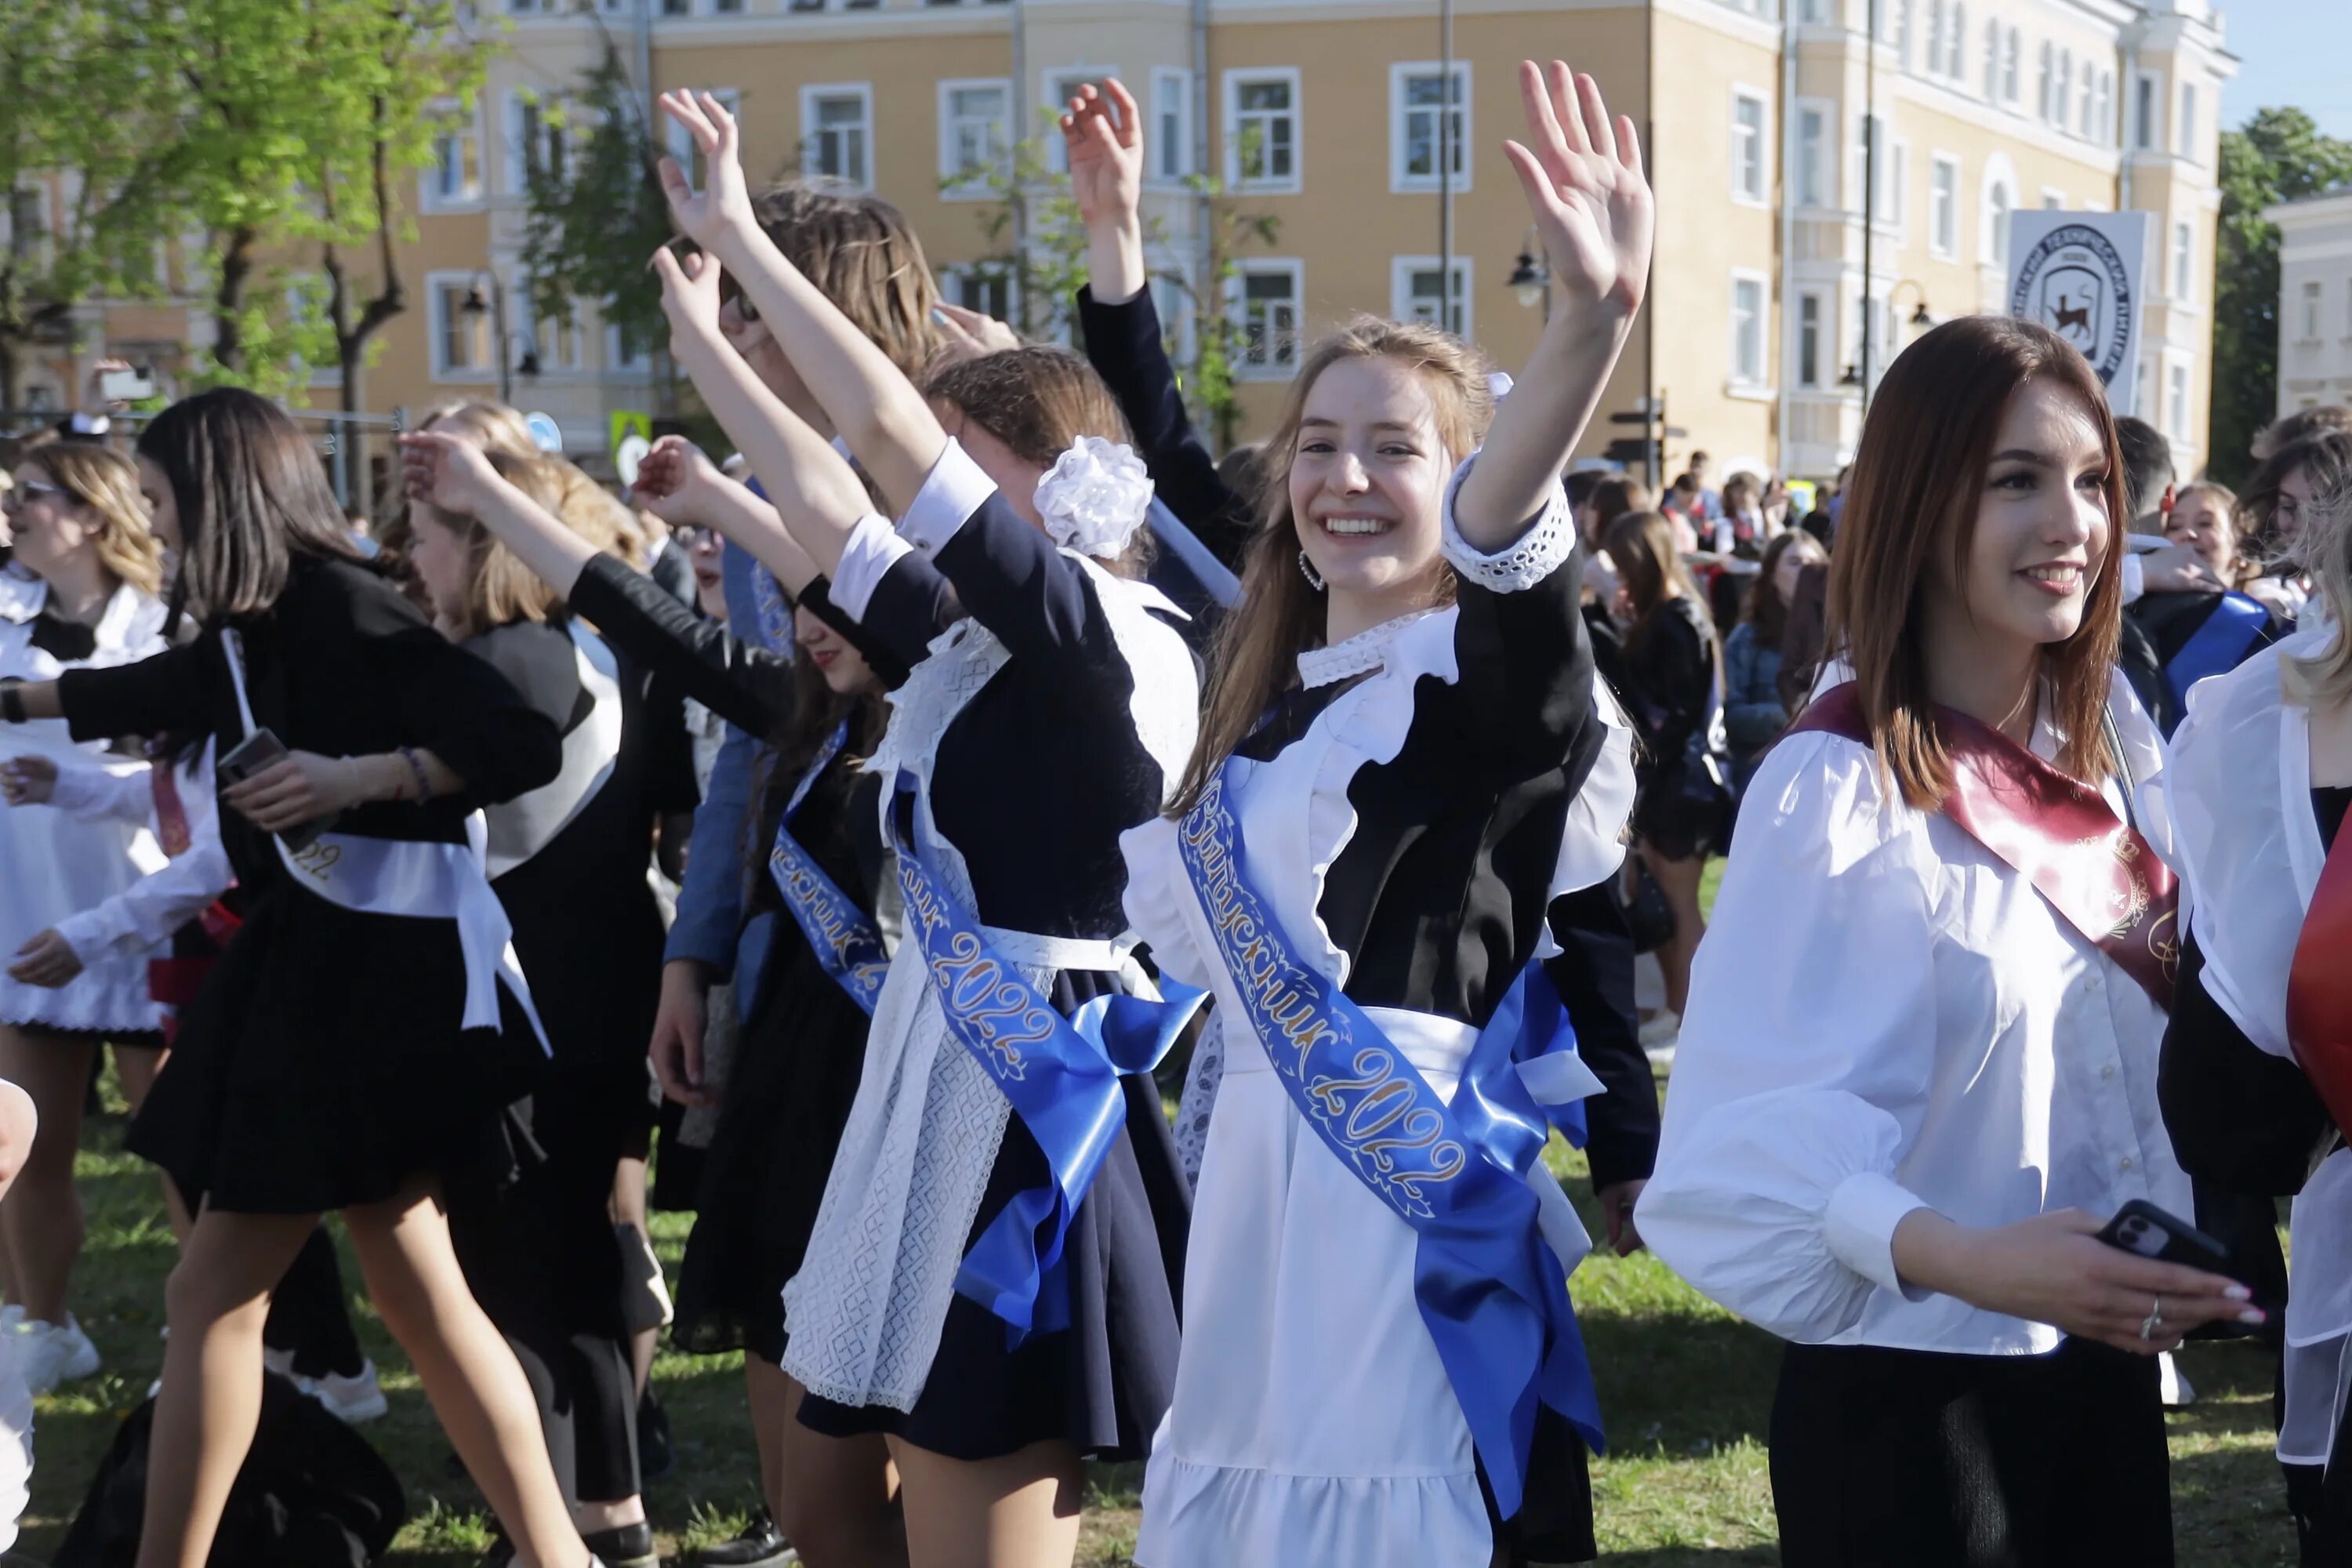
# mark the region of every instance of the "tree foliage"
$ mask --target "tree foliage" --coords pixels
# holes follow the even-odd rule
[[[2325,192],[2352,181],[2352,142],[2323,135],[2306,111],[2292,108],[2262,109],[2241,128],[2222,132],[2219,180],[2221,196],[2213,340],[2214,365],[2208,467],[2213,478],[2233,486],[2242,482],[2252,467],[2249,447],[2252,437],[2276,413],[2280,231],[2263,214],[2274,205]]]

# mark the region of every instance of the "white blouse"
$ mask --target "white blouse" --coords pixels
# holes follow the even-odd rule
[[[2069,1207],[2103,1218],[2136,1197],[2187,1217],[2191,1194],[2159,1118],[2156,1068],[2166,1017],[2137,983],[2062,919],[2027,880],[1943,816],[1908,807],[1864,744],[1809,731],[1781,740],[1749,785],[1709,930],[1697,952],[1666,1103],[1657,1169],[1638,1203],[1640,1231],[1663,1259],[1713,1300],[1793,1342],[1991,1354],[2042,1353],[2058,1346],[2061,1331],[1906,1285],[1894,1268],[1891,1236],[1905,1215],[1927,1205],[1959,1225],[1990,1228]],[[2108,701],[2133,785],[2133,820],[2160,855],[2172,858],[2160,788],[2162,742],[2119,676]],[[2049,758],[2062,742],[2043,714],[2032,749]]]
[[[56,929],[85,963],[101,953],[124,952],[141,955],[160,947],[236,882],[220,834],[213,763],[214,742],[208,738],[174,781],[186,821],[190,847],[168,863],[103,901],[61,920]],[[50,803],[68,816],[80,821],[111,820],[153,829],[161,841],[151,768],[121,774],[95,770],[60,773]]]

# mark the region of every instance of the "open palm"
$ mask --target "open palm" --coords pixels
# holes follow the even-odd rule
[[[1113,78],[1097,88],[1091,84],[1081,87],[1060,118],[1071,177],[1073,196],[1087,224],[1134,215],[1139,204],[1143,161],[1138,108],[1129,91]]]
[[[751,222],[751,205],[740,155],[739,126],[732,114],[712,95],[673,90],[660,96],[660,108],[689,133],[705,163],[704,189],[697,194],[685,170],[675,158],[665,156],[659,163],[660,184],[671,212],[681,231],[707,248],[732,224]]]
[[[1555,281],[1569,303],[1612,300],[1629,310],[1639,304],[1646,286],[1655,226],[1654,201],[1643,171],[1640,144],[1630,117],[1611,117],[1592,77],[1573,75],[1562,61],[1540,68],[1532,61],[1520,64],[1520,83],[1531,146],[1507,142],[1505,150],[1520,179]]]

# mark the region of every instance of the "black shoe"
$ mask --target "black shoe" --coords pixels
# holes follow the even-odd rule
[[[692,1560],[693,1568],[784,1568],[800,1562],[799,1555],[783,1536],[765,1509],[757,1511],[742,1531],[732,1540],[701,1549]]]
[[[642,1483],[649,1485],[667,1479],[675,1469],[675,1454],[669,1420],[663,1407],[649,1389],[641,1399],[637,1413],[637,1445]]]
[[[583,1534],[583,1540],[599,1563],[610,1568],[658,1568],[654,1536],[648,1522],[640,1522]]]

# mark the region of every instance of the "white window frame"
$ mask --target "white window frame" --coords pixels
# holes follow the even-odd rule
[[[938,280],[940,297],[950,302],[1010,321],[1019,315],[1018,279],[1015,269],[996,264],[980,263],[942,264],[938,269]],[[969,289],[974,283],[1001,284],[1003,293],[1002,310],[991,310],[985,308],[992,302],[984,299],[976,304]]]
[[[1412,275],[1417,272],[1439,272],[1444,261],[1436,254],[1392,257],[1391,316],[1394,321],[1431,320],[1413,310],[1418,296],[1412,292]],[[1456,294],[1453,302],[1460,323],[1434,322],[1468,342],[1475,342],[1473,305],[1475,295],[1475,265],[1473,258],[1457,254],[1453,260]]]
[[[1923,73],[1932,78],[1939,78],[1945,74],[1945,49],[1948,7],[1945,0],[1928,0],[1927,31]]]
[[[2102,69],[2098,75],[2096,88],[2096,103],[2088,134],[2103,147],[2114,147],[2116,143],[2114,94],[2115,73],[2110,69]]]
[[[1771,290],[1769,275],[1759,270],[1734,268],[1729,274],[1730,286],[1727,293],[1727,384],[1732,392],[1753,395],[1770,392],[1769,360],[1771,313]],[[1758,304],[1753,320],[1756,345],[1753,376],[1743,374],[1740,348],[1741,328],[1739,295],[1743,284],[1755,286]]]
[[[1791,334],[1790,376],[1792,384],[1802,390],[1820,391],[1830,384],[1829,367],[1837,365],[1834,339],[1836,311],[1822,289],[1801,289],[1795,314],[1796,331]],[[1811,375],[1805,374],[1803,345],[1808,335],[1812,338],[1813,363]],[[1806,319],[1806,307],[1811,307],[1811,321]]]
[[[2175,361],[2167,365],[2167,402],[2165,427],[2168,438],[2174,443],[2187,443],[2191,439],[2189,405],[2193,378],[2188,363]]]
[[[2139,71],[2133,79],[2131,146],[2134,151],[2157,153],[2164,146],[2164,105],[2160,77],[2154,71]]]
[[[1102,82],[1121,76],[1118,66],[1079,63],[1051,67],[1039,73],[1037,103],[1050,108],[1057,116],[1064,111],[1067,100],[1074,92],[1063,90],[1090,84],[1099,86]],[[1068,173],[1067,148],[1057,130],[1043,136],[1047,165],[1054,174]]]
[[[1236,262],[1225,287],[1227,316],[1241,335],[1233,360],[1232,374],[1237,381],[1287,381],[1295,378],[1298,363],[1305,354],[1305,261],[1297,258],[1252,258]],[[1289,363],[1252,363],[1247,357],[1245,289],[1248,278],[1260,275],[1284,275],[1291,281],[1294,329]]]
[[[2176,98],[2176,134],[2172,144],[2178,156],[2192,164],[2201,162],[2198,143],[2200,133],[2198,90],[2195,84],[2185,82],[2179,85]]]
[[[1408,173],[1409,116],[1417,110],[1406,100],[1408,83],[1415,78],[1437,77],[1447,68],[1442,60],[1391,62],[1389,74],[1390,189],[1395,194],[1436,192],[1446,187],[1459,194],[1472,190],[1475,161],[1471,154],[1475,132],[1473,121],[1474,84],[1470,61],[1454,60],[1453,110],[1461,128],[1450,143],[1455,168],[1449,184],[1438,171],[1422,176]]]
[[[1948,19],[1946,48],[1946,77],[1952,83],[1964,89],[1968,75],[1966,60],[1968,43],[1966,0],[1951,0]]]
[[[2046,125],[2051,120],[2056,77],[2056,46],[2051,41],[2046,39],[2040,45],[2036,119]]]
[[[967,122],[956,117],[952,108],[955,93],[994,89],[1002,94],[1003,113],[993,123],[1001,146],[996,153],[999,174],[1010,170],[1012,151],[1013,82],[1009,77],[941,79],[937,84],[938,166],[942,199],[974,199],[990,197],[992,190],[985,175],[971,178],[961,161],[959,132]]]
[[[2303,281],[2300,291],[2301,310],[2300,328],[2295,341],[2301,343],[2316,343],[2323,336],[2324,297],[2325,291],[2323,280],[2314,279]]]
[[[455,268],[427,271],[424,279],[425,296],[431,379],[437,383],[465,384],[494,382],[496,375],[497,344],[489,340],[495,329],[487,316],[479,320],[478,331],[484,352],[485,363],[458,365],[450,362],[446,352],[450,327],[446,292],[453,289],[461,294],[472,291],[482,273],[478,269]]]
[[[542,376],[575,374],[587,369],[586,348],[588,336],[577,300],[562,321],[551,323],[541,320],[532,295],[530,275],[519,271],[509,288],[509,331],[529,343],[540,359]]]
[[[1960,221],[1961,159],[1956,154],[1934,151],[1931,154],[1929,247],[1931,255],[1940,259],[1958,259],[1960,254]],[[1948,174],[1948,181],[1939,181],[1939,176]]]
[[[1993,16],[1986,18],[1984,37],[1984,60],[1982,79],[1982,96],[1989,104],[2000,101],[2001,66],[2004,30],[1999,17]]]
[[[2004,268],[2008,267],[2007,240],[2009,229],[2018,209],[2017,192],[2012,181],[2002,177],[1991,177],[1984,183],[1980,205],[1980,236],[1979,257],[1981,265]],[[1997,214],[1994,203],[1996,195],[2003,198],[2003,205]]]
[[[2023,68],[2021,32],[2012,25],[2005,29],[2002,57],[2000,102],[2013,111],[2021,104],[2021,86]]]
[[[1729,192],[1735,205],[1762,207],[1769,204],[1771,178],[1772,119],[1769,100],[1761,89],[1736,81],[1732,84],[1728,126]],[[1751,104],[1756,111],[1756,127],[1752,141],[1753,188],[1748,184],[1750,140],[1741,120],[1741,109]]]
[[[1297,67],[1274,67],[1227,68],[1222,74],[1222,141],[1225,186],[1229,192],[1265,195],[1297,194],[1303,186],[1304,110],[1301,74]],[[1243,175],[1240,96],[1244,87],[1281,80],[1289,87],[1289,105],[1291,171],[1287,176],[1266,175],[1245,179]]]
[[[648,373],[651,367],[650,342],[637,345],[635,354],[625,353],[621,329],[618,323],[606,321],[602,327],[602,350],[604,368],[607,374],[641,374]]]
[[[502,194],[519,200],[528,199],[527,147],[532,127],[543,126],[549,101],[546,98],[509,89],[503,97],[500,167]]]
[[[799,163],[803,175],[829,178],[855,190],[872,191],[875,187],[877,147],[875,134],[874,93],[869,81],[805,83],[799,90]],[[862,113],[859,124],[863,145],[864,178],[853,180],[842,175],[828,175],[819,165],[817,152],[817,110],[821,100],[853,97],[860,101]]]
[[[1194,174],[1194,89],[1192,71],[1186,68],[1157,67],[1150,72],[1150,123],[1146,128],[1147,159],[1146,184],[1174,185]],[[1169,128],[1171,118],[1175,123],[1172,134]]]
[[[433,106],[436,116],[446,116],[443,130],[435,137],[435,162],[419,171],[418,210],[421,216],[479,210],[488,195],[488,170],[483,132],[481,102],[478,97],[469,105],[448,100]],[[455,196],[444,195],[440,190],[441,162],[438,154],[443,140],[452,138],[471,145],[474,173],[471,192]]]
[[[1801,99],[1797,102],[1796,195],[1798,205],[1822,209],[1838,209],[1840,203],[1838,147],[1834,132],[1838,122],[1837,106],[1832,100]],[[1814,132],[1809,147],[1806,131],[1810,116]]]
[[[2173,302],[2185,305],[2193,302],[2195,255],[2194,225],[2185,221],[2177,221],[2173,224],[2168,253],[2167,273]]]
[[[2073,89],[2074,80],[2074,58],[2071,47],[2061,48],[2049,120],[2053,126],[2064,134],[2072,130]]]
[[[2044,185],[2041,190],[2039,198],[2042,210],[2066,210],[2068,198],[2064,190]]]

